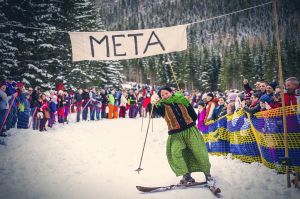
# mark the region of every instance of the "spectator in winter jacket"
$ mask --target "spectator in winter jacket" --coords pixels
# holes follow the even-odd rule
[[[300,97],[299,82],[297,78],[295,77],[291,77],[285,80],[285,87],[287,92],[284,95],[284,97],[285,105],[288,106],[300,104]]]
[[[8,78],[6,82],[6,92],[7,96],[12,96],[12,97],[9,98],[8,103],[11,104],[14,99],[13,105],[12,103],[12,105],[6,120],[6,130],[8,130],[13,127],[14,127],[17,121],[17,100],[18,102],[17,96],[14,98],[13,95],[16,93],[16,89],[17,85],[11,78]]]
[[[266,94],[266,88],[268,84],[267,82],[263,81],[261,81],[260,84],[260,90],[258,91],[259,95],[259,97],[260,97],[265,94]]]
[[[82,95],[83,92],[82,89],[78,89],[78,91],[75,95],[74,97],[76,108],[77,115],[76,117],[76,121],[78,122],[80,121],[80,117],[81,113],[83,100]]]
[[[249,97],[250,98],[253,92],[252,88],[251,88],[247,79],[244,79],[243,82],[244,89],[245,91],[245,95]]]
[[[235,104],[232,102],[228,104],[227,107],[227,115],[229,116],[234,114],[235,110]]]
[[[50,117],[50,115],[49,110],[48,105],[49,107],[48,102],[46,98],[46,96],[44,93],[41,95],[42,103],[41,108],[43,115],[43,116],[40,121],[40,131],[46,131],[46,124],[48,120]]]
[[[37,102],[39,97],[41,93],[41,91],[40,87],[36,86],[38,87],[35,87],[34,91],[32,91],[31,96],[31,101],[32,99],[31,104],[31,108],[35,108],[34,105],[35,103],[36,105],[36,101]]]
[[[273,108],[278,108],[282,106],[281,97],[281,90],[279,86],[277,86],[275,90],[273,100],[274,98],[274,104]]]
[[[90,120],[95,120],[96,109],[97,103],[97,98],[96,89],[94,88],[92,88],[89,94],[90,104],[89,102],[90,114]]]
[[[137,100],[135,95],[132,89],[130,89],[129,92],[128,98],[128,102],[130,106],[129,111],[129,118],[134,118],[135,116],[135,112]]]
[[[108,115],[108,119],[111,119],[116,118],[118,117],[114,115],[115,98],[114,96],[115,94],[115,90],[113,88],[108,95],[108,106],[109,110]]]
[[[59,90],[58,93],[58,97],[57,102],[58,100],[58,107],[57,105],[58,111],[58,122],[60,123],[64,123],[64,116],[65,106],[66,104],[64,92],[61,90]]]
[[[56,95],[52,95],[49,105],[50,119],[49,117],[48,125],[51,129],[52,128],[55,122],[55,114],[57,111],[57,97]]]
[[[150,112],[148,104],[149,105],[151,100],[150,96],[151,97],[150,93],[147,93],[144,98],[144,99],[142,103],[142,115],[143,117],[147,117],[147,113]]]
[[[96,99],[97,100],[96,107],[96,119],[99,120],[101,119],[101,108],[102,104],[101,99],[101,94],[100,90],[97,90],[96,94],[97,92]]]
[[[260,86],[261,82],[259,81],[258,80],[255,84],[255,88],[254,93],[257,92],[261,91],[260,90]]]
[[[271,105],[274,101],[273,102],[273,98],[271,98],[268,94],[264,94],[264,95],[260,97],[260,103],[261,111],[263,111],[271,109],[270,103]]]
[[[142,105],[144,98],[144,96],[143,96],[141,91],[136,93],[137,99],[137,104],[134,116],[135,118],[139,112],[139,116],[142,117]]]
[[[213,120],[216,120],[221,117],[225,115],[226,115],[226,111],[225,98],[223,97],[219,97],[218,100],[218,106],[214,109],[212,117]]]
[[[27,129],[28,127],[30,115],[31,110],[29,100],[30,96],[29,93],[25,92],[22,92],[19,97],[18,114],[17,128]]]
[[[82,96],[83,102],[82,107],[83,105],[82,116],[82,120],[87,120],[88,111],[87,107],[90,102],[89,99],[90,101],[89,92],[87,88],[85,89],[84,90],[81,96]]]
[[[64,90],[65,101],[64,116],[64,123],[65,121],[68,125],[68,116],[70,112],[71,101],[72,97],[71,97],[70,93],[69,93],[65,91]]]
[[[216,104],[214,100],[214,95],[212,93],[208,93],[206,98],[207,100],[206,111],[205,122],[206,122],[212,119],[214,108],[215,110]]]
[[[101,104],[102,102],[101,111],[101,119],[106,118],[107,118],[106,110],[108,103],[108,98],[106,94],[106,91],[103,89],[101,89],[100,92]]]
[[[41,119],[43,119],[43,115],[44,115],[41,106],[42,108],[43,99],[42,101],[42,97],[41,94],[38,98],[38,100],[34,102],[33,106],[35,107],[35,111],[33,113],[33,122],[32,127],[33,125],[33,130],[39,130]]]
[[[7,88],[5,83],[3,82],[1,82],[0,85],[0,126],[1,124],[0,128],[3,128],[1,129],[0,130],[0,136],[6,136],[6,134],[4,133],[6,130],[5,126],[6,122],[6,120],[5,116],[9,108],[9,102],[12,97],[16,97],[17,93],[13,94],[15,95],[7,96],[6,90]]]
[[[198,122],[197,126],[200,131],[203,131],[205,127],[205,123],[204,125],[206,113],[205,103],[203,101],[199,101],[197,104],[198,110]]]
[[[119,116],[121,118],[125,118],[126,113],[127,99],[127,93],[125,89],[122,93],[120,101],[120,105]]]
[[[261,109],[259,99],[259,93],[254,93],[251,97],[251,105],[247,106],[249,105],[244,105],[243,103],[243,109],[250,114],[254,114],[260,111]]]
[[[118,114],[120,103],[120,101],[122,93],[121,91],[115,90],[115,92],[114,96],[115,100],[113,112],[113,118],[118,118]]]

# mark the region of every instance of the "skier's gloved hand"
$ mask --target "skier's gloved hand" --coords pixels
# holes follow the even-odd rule
[[[160,100],[159,96],[155,93],[151,96],[151,104],[155,104]]]

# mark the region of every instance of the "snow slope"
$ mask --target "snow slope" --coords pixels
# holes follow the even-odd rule
[[[169,167],[165,153],[165,147],[167,136],[167,127],[163,119],[154,119],[153,132],[151,124],[142,165],[143,171],[139,174],[135,171],[138,167],[145,135],[147,119],[143,119],[144,127],[141,133],[142,119],[122,119],[75,123],[62,126],[57,125],[52,129],[42,133],[31,130],[22,130],[12,129],[10,137],[0,139],[0,198],[13,199],[66,199],[70,198],[105,199],[165,199],[214,198],[208,189],[196,188],[157,193],[144,194],[137,191],[135,185],[156,186],[172,184],[179,182],[180,178],[175,176]],[[278,175],[273,171],[257,163],[249,164],[223,157],[210,156],[212,167],[211,173],[215,177],[222,192],[223,198],[270,198],[274,199],[291,198],[299,198],[300,190],[286,189],[285,175]],[[192,175],[199,181],[204,179],[203,174],[197,173]]]

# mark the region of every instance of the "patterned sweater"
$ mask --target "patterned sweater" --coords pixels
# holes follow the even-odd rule
[[[187,107],[186,107],[182,104],[176,103],[173,103],[169,104],[163,104],[160,106],[155,106],[157,113],[163,117],[167,123],[168,127],[168,135],[180,132],[193,126],[195,126],[195,122],[198,118],[196,113],[191,104]]]

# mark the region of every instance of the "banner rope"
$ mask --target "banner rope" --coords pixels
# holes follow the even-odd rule
[[[260,7],[266,6],[267,5],[272,4],[272,1],[270,1],[268,2],[254,6],[239,10],[225,14],[202,20],[193,22],[192,23],[182,24],[188,26],[196,24],[201,23],[212,20],[224,17],[238,13],[253,9]],[[68,33],[71,31],[54,30],[41,28],[28,26],[18,25],[10,24],[2,23],[4,24],[0,24],[1,25],[5,25],[9,26],[18,27],[26,29],[47,30],[45,31],[47,31],[63,33]]]

